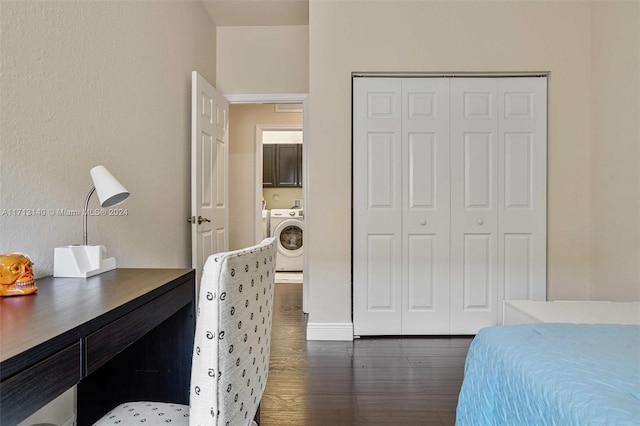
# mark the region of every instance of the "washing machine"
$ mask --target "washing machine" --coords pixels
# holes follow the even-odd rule
[[[277,244],[276,271],[302,271],[303,267],[303,231],[304,217],[302,209],[272,209],[270,216],[270,236],[275,237]]]

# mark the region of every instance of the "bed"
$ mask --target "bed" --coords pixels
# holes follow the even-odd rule
[[[503,325],[511,325],[538,322],[618,324],[635,324],[640,325],[640,302],[583,301],[562,300],[552,301],[505,300],[503,304]]]
[[[481,329],[470,346],[465,366],[465,375],[458,402],[456,425],[464,425],[640,425],[640,325],[553,323],[533,323]]]

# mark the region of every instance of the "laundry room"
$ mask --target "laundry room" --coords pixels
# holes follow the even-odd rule
[[[229,158],[230,180],[229,192],[230,222],[230,248],[241,247],[266,237],[275,237],[278,241],[278,259],[276,269],[282,281],[301,281],[303,258],[304,195],[303,190],[303,120],[302,105],[295,103],[231,104],[229,126]],[[260,215],[262,220],[253,227],[246,225]]]

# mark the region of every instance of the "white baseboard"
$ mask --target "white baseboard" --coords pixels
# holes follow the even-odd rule
[[[307,325],[307,340],[323,340],[346,341],[353,341],[353,325],[351,322],[347,323],[312,323],[310,321]]]
[[[61,425],[62,426],[75,426],[76,424],[76,417],[74,414],[74,416],[70,418]]]

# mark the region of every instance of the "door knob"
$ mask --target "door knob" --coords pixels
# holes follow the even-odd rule
[[[197,220],[197,224],[201,224],[204,222],[212,222],[209,219],[201,216],[198,216]],[[194,223],[195,219],[195,216],[191,217],[190,217],[186,220],[190,223]]]
[[[212,221],[207,218],[200,216],[198,216],[198,224],[200,224],[204,222],[210,222]]]

